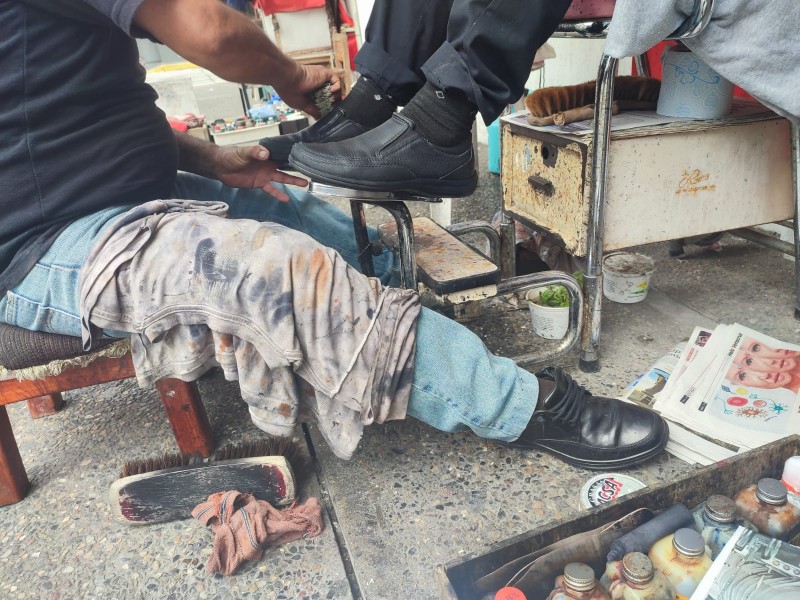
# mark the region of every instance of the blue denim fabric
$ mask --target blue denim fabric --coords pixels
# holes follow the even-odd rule
[[[520,368],[510,359],[492,355],[477,335],[455,321],[423,307],[418,321],[414,379],[406,413],[442,431],[455,432],[470,429],[481,437],[504,441],[512,441],[519,437],[529,422],[538,398],[538,380],[533,374]]]
[[[454,432],[469,428],[482,437],[507,441],[517,438],[528,423],[538,395],[538,383],[535,376],[517,367],[511,360],[491,355],[476,335],[448,318],[423,308],[418,325],[415,372],[408,414],[440,430]],[[24,280],[0,300],[0,321],[25,328],[81,337],[78,286],[80,269],[92,247],[107,225],[131,207],[125,206],[107,209],[78,220],[68,227]],[[262,191],[230,188],[217,181],[181,172],[177,178],[173,197],[179,199],[223,201],[230,206],[229,218],[271,221],[308,234],[321,243],[336,250],[350,265],[358,268],[358,252],[354,239],[351,218],[335,207],[302,190],[283,188],[292,200],[288,203],[277,202]],[[386,284],[397,282],[398,260],[388,251],[374,258],[376,275]],[[377,234],[371,229],[370,238]]]
[[[90,250],[107,225],[120,215],[129,210],[130,206],[120,206],[103,210],[77,220],[67,227],[24,279],[0,300],[0,318],[3,322],[28,329],[81,337],[81,330],[78,306],[78,287],[80,270]]]

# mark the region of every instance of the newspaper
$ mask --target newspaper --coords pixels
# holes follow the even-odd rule
[[[712,329],[696,327],[687,342],[674,348],[624,390],[620,398],[654,409],[670,422],[670,439],[666,450],[685,461],[706,465],[727,459],[736,454],[785,437],[800,430],[800,345],[786,343],[738,324],[724,325]]]
[[[676,381],[679,380],[701,348],[705,346],[711,336],[712,332],[696,326],[687,343],[683,344],[683,349],[667,383],[661,393],[662,397],[668,396],[671,392]]]
[[[624,400],[658,410],[656,406],[660,396],[667,392],[668,387],[675,377],[682,372],[696,354],[696,350],[706,344],[711,332],[700,328],[696,328],[688,342],[676,345],[669,353],[662,357],[647,371],[638,376],[634,381],[625,388],[619,397]],[[705,439],[674,421],[670,423],[670,438],[666,448],[667,452],[689,463],[707,465],[729,458],[738,452],[738,448],[732,448],[712,438]]]
[[[768,600],[800,598],[800,548],[742,527],[739,527],[716,559],[689,600]]]

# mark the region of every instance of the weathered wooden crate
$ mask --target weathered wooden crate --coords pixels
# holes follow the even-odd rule
[[[790,219],[794,213],[790,128],[787,120],[768,114],[753,122],[717,120],[685,122],[668,126],[658,125],[632,130],[613,132],[608,157],[603,247],[606,251]],[[586,256],[589,220],[592,138],[532,130],[525,121],[525,115],[518,113],[502,118],[502,180],[505,210],[523,223],[549,231],[562,239],[567,251],[578,256]]]
[[[646,488],[628,495],[614,502],[583,512],[573,519],[556,521],[494,545],[484,552],[471,554],[437,568],[437,584],[441,600],[476,600],[471,588],[474,582],[511,561],[575,534],[592,530],[643,507],[656,511],[665,509],[679,501],[690,508],[699,504],[712,494],[735,495],[738,491],[764,477],[780,477],[785,460],[794,455],[800,455],[800,435],[795,435],[737,456],[730,460],[703,468],[674,482]]]

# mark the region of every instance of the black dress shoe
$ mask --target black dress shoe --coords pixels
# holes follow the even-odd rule
[[[261,139],[259,143],[270,151],[270,159],[278,163],[280,169],[285,169],[289,168],[288,158],[294,145],[301,142],[318,143],[323,143],[343,140],[360,135],[369,129],[347,117],[344,110],[337,107],[311,126],[295,133]]]
[[[593,396],[559,368],[551,367],[535,374],[538,378],[553,381],[556,387],[534,412],[527,427],[521,436],[509,444],[516,447],[542,449],[549,451],[569,463],[586,469],[605,470],[632,466],[650,459],[662,452],[669,438],[668,424],[654,411],[619,400]]]
[[[292,167],[317,182],[360,190],[384,192],[403,192],[429,197],[460,197],[472,194],[477,186],[477,177],[471,140],[450,148],[439,147],[426,140],[415,130],[414,123],[401,114],[394,114],[387,122],[360,136],[339,142],[323,144],[300,143],[293,148],[289,160]]]

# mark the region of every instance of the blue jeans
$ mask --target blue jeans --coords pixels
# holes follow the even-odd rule
[[[535,376],[517,367],[511,360],[491,355],[479,339],[466,328],[443,316],[423,308],[418,324],[414,381],[407,414],[443,431],[454,432],[469,429],[483,437],[505,441],[516,439],[528,423],[538,395],[538,383]],[[23,328],[76,336],[81,336],[78,296],[79,273],[89,251],[107,225],[131,207],[110,208],[77,220],[66,229],[23,281],[0,300],[0,320]],[[290,203],[277,202],[262,191],[230,188],[217,181],[181,172],[176,181],[173,198],[222,201],[229,204],[229,218],[275,222],[307,234],[336,251],[351,265],[358,268],[358,253],[350,217],[335,207],[302,190],[286,188]],[[396,281],[398,270],[397,259],[387,250],[374,259],[376,276],[386,285]]]

